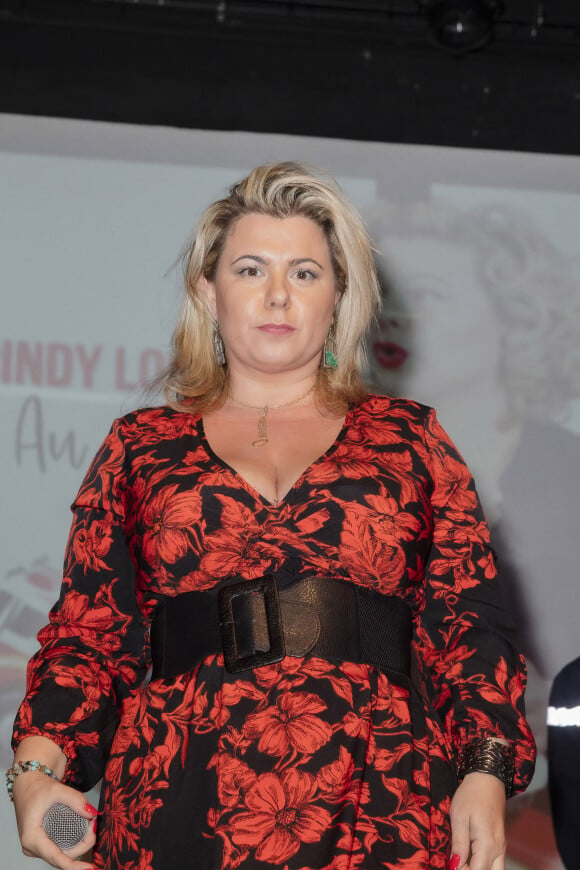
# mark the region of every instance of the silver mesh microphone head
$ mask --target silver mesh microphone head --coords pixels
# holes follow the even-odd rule
[[[70,849],[79,844],[88,831],[89,820],[81,816],[68,805],[61,803],[55,803],[48,810],[43,819],[42,826],[49,838],[62,850]]]

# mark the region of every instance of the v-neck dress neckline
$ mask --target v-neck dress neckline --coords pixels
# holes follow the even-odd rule
[[[197,416],[195,424],[198,436],[209,457],[217,464],[231,473],[254,498],[270,510],[280,508],[288,504],[289,497],[297,490],[310,471],[331,456],[345,439],[353,420],[354,410],[350,409],[346,414],[340,430],[334,440],[324,452],[305,467],[284,495],[276,501],[271,501],[241,474],[236,468],[221,457],[212,447],[206,434],[204,422],[201,414]]]

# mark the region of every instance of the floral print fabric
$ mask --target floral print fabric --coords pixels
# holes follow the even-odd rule
[[[462,743],[483,735],[506,737],[516,748],[516,790],[524,789],[533,771],[534,743],[523,713],[524,670],[502,603],[487,529],[469,473],[431,410],[413,402],[372,396],[350,412],[334,445],[305,471],[281,503],[273,506],[210,450],[200,417],[163,408],[138,411],[116,422],[97,455],[76,498],[61,595],[39,637],[42,648],[29,665],[27,695],[16,720],[15,741],[39,733],[61,745],[68,758],[66,781],[84,790],[104,775],[95,866],[128,870],[275,868],[282,870],[352,870],[359,868],[444,868],[450,852],[448,809],[455,786],[455,758]],[[150,620],[163,597],[208,588],[233,577],[251,580],[272,573],[282,587],[308,575],[332,575],[405,600],[414,609],[414,680],[363,665],[295,657],[233,676],[224,671],[222,655],[210,655],[177,678],[148,680]]]

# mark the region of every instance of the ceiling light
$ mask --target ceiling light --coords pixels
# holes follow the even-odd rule
[[[498,0],[423,0],[423,2],[432,36],[437,45],[454,54],[461,54],[479,49],[489,42],[493,35],[494,19],[499,9]]]

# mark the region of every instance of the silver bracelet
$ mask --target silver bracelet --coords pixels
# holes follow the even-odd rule
[[[505,744],[493,738],[476,738],[463,746],[459,752],[458,767],[458,778],[460,782],[468,773],[477,772],[487,773],[496,776],[503,784],[508,798],[513,795],[513,784],[515,764],[515,751],[513,746]]]
[[[59,782],[59,777],[48,766],[37,760],[27,760],[29,761],[15,762],[6,772],[6,784],[9,797],[12,802],[14,800],[13,793],[13,787],[15,779],[21,774],[30,771],[34,771],[42,773]]]

